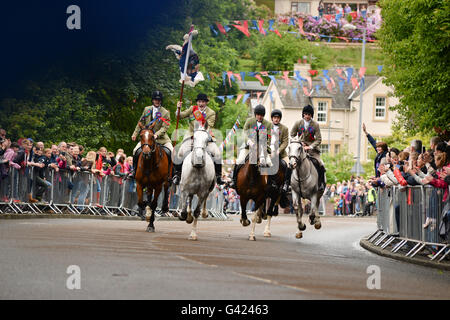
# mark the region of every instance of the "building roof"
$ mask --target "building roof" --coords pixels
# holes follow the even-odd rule
[[[239,81],[237,82],[240,89],[244,91],[261,91],[265,92],[268,88],[268,86],[264,86],[258,81]]]
[[[312,87],[313,91],[310,97],[305,95],[301,86],[296,79],[290,78],[292,84],[287,84],[285,79],[277,79],[274,85],[276,87],[282,103],[284,107],[290,108],[295,108],[302,107],[310,103],[311,105],[310,98],[331,98],[332,102],[331,107],[334,109],[350,109],[350,102],[349,97],[353,91],[351,83],[347,84],[346,81],[343,87],[343,92],[340,91],[338,81],[339,77],[335,70],[330,70],[328,75],[334,79],[336,85],[331,94],[323,85],[322,76],[318,76],[317,78],[312,80]],[[365,88],[367,88],[373,84],[379,77],[377,76],[365,76]],[[359,96],[359,89],[357,89],[353,96],[354,97]],[[294,97],[293,95],[293,89],[298,88]],[[282,90],[286,90],[286,95],[282,95]],[[320,85],[319,91],[316,90],[316,85]],[[308,85],[304,82],[306,86]]]

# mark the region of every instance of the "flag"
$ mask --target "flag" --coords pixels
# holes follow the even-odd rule
[[[291,85],[291,82],[288,76],[289,75],[289,71],[283,71],[283,77],[282,77],[286,82],[287,85]]]
[[[359,71],[359,74],[360,78],[363,78],[367,68],[365,67],[361,67]]]
[[[264,82],[261,76],[262,75],[255,74],[254,77],[258,79],[263,86],[264,86]]]
[[[218,22],[216,22],[216,24],[219,30],[222,34],[227,35],[227,33],[224,27]]]
[[[258,23],[259,30],[261,34],[266,35],[266,32],[263,27],[264,21],[265,20],[259,20]]]
[[[179,65],[181,74],[181,78],[180,81],[185,81],[189,85],[193,87],[199,82],[205,80],[201,72],[199,72],[199,58],[195,51],[193,50],[192,45],[192,38],[194,34],[198,34],[198,31],[194,30],[192,25],[189,34],[189,39],[183,45],[180,55]],[[187,76],[189,77],[187,80]]]
[[[245,20],[243,25],[233,25],[234,27],[242,32],[248,37],[250,37],[250,33],[248,29],[248,22],[249,21]]]
[[[242,102],[245,103],[246,101],[250,96],[250,94],[248,93],[246,94],[245,94]]]
[[[238,94],[236,101],[235,99],[235,104],[237,104],[239,102],[243,95],[242,94]]]

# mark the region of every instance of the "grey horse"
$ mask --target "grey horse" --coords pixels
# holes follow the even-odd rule
[[[289,155],[290,165],[293,169],[293,173],[291,177],[292,199],[294,208],[297,208],[296,216],[299,230],[296,234],[296,238],[302,238],[302,231],[306,230],[306,225],[302,222],[303,210],[301,199],[307,199],[311,201],[311,211],[309,216],[310,224],[314,226],[317,230],[321,228],[321,223],[318,214],[319,201],[323,194],[323,191],[319,191],[319,178],[317,170],[311,159],[307,157],[307,154],[303,148],[302,142],[297,139],[293,139],[289,146]]]
[[[202,217],[207,219],[208,215],[206,208],[206,201],[209,194],[214,188],[215,184],[215,171],[213,159],[206,151],[207,145],[211,135],[207,131],[207,125],[203,126],[196,121],[194,126],[193,145],[193,150],[188,154],[184,160],[182,168],[182,173],[180,183],[182,209],[179,218],[181,220],[185,220],[189,224],[193,222],[193,227],[189,239],[192,240],[197,240],[197,220],[202,207]],[[195,194],[199,199],[192,217],[192,200]]]

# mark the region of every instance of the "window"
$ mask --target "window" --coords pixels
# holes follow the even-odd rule
[[[317,111],[318,109],[317,116],[317,121],[320,123],[326,123],[327,121],[327,107],[328,103],[325,101],[319,101]]]
[[[375,106],[375,119],[385,119],[386,115],[386,98],[384,97],[376,97]]]
[[[337,143],[334,147],[334,153],[335,155],[339,153],[340,151],[340,145],[338,144]]]
[[[291,9],[292,13],[300,12],[303,13],[310,13],[310,3],[308,2],[292,2],[291,5]]]
[[[321,144],[319,147],[321,153],[328,153],[328,144]]]

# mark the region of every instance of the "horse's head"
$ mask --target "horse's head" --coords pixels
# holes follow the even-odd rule
[[[207,130],[207,124],[202,124],[197,121],[194,125],[193,146],[192,156],[191,160],[194,167],[203,167],[205,164],[205,151],[207,147],[208,142],[210,139],[210,135]]]
[[[140,132],[140,140],[142,151],[144,158],[149,158],[151,153],[155,151],[156,144],[154,136],[154,132],[153,128],[155,123],[149,126],[149,125],[145,126],[142,122],[138,122],[141,129]]]
[[[295,169],[299,163],[300,164],[306,157],[306,153],[303,148],[303,144],[298,138],[294,138],[289,145],[289,154],[290,166]]]

